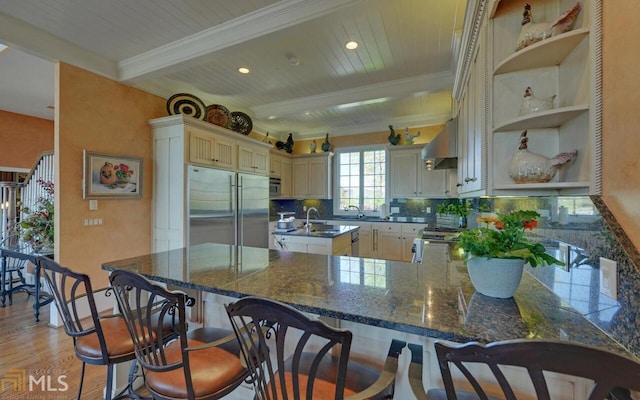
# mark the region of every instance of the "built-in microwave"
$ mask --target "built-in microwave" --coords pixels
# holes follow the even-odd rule
[[[276,177],[270,177],[269,180],[269,196],[272,197],[279,197],[281,194],[281,179]]]

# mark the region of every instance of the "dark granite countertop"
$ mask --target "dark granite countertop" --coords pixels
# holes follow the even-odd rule
[[[312,224],[309,230],[304,227],[300,227],[293,231],[280,231],[276,230],[271,233],[273,234],[280,235],[310,237],[329,238],[333,238],[359,230],[359,226],[340,225]]]
[[[256,295],[281,301],[307,312],[420,335],[462,342],[474,340],[485,342],[517,338],[542,338],[574,341],[632,355],[529,273],[525,273],[515,296],[510,299],[494,299],[475,293],[460,254],[449,244],[436,245],[422,265],[374,259],[297,253],[217,244],[203,244],[186,248],[104,263],[104,270],[125,269],[140,273],[150,279],[188,288],[234,297]]]
[[[419,217],[408,217],[392,216],[385,219],[378,217],[365,217],[359,218],[348,216],[334,216],[318,220],[322,221],[343,221],[348,224],[349,221],[358,222],[381,222],[383,223],[388,222],[411,223],[423,224],[428,222],[427,218]],[[301,216],[300,218],[296,217],[296,220],[304,221],[307,217]],[[278,219],[274,217],[275,219],[272,218],[272,221],[276,221]],[[311,222],[315,222],[312,219]]]

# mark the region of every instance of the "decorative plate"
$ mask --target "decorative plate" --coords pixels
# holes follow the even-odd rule
[[[230,129],[243,134],[244,135],[249,135],[252,130],[252,121],[250,117],[246,114],[238,111],[233,111],[235,112],[231,112],[231,122]]]
[[[186,93],[173,94],[167,101],[166,106],[169,115],[182,114],[201,120],[205,119],[206,113],[206,107],[203,101],[193,95]]]
[[[217,104],[213,104],[206,107],[206,115],[205,120],[208,122],[219,126],[226,127],[230,124],[231,120],[231,116],[229,111],[226,107]]]

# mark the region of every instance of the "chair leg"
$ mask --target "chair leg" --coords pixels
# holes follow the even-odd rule
[[[107,369],[107,383],[106,387],[105,400],[111,400],[112,398],[113,373],[114,365],[115,364],[108,364]]]
[[[81,372],[81,376],[79,386],[77,397],[78,400],[82,399],[81,398],[81,394],[83,386],[84,377],[85,371],[85,366],[86,366],[85,362],[82,362]]]

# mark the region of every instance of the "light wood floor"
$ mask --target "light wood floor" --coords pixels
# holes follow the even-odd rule
[[[80,377],[81,363],[75,356],[72,339],[66,335],[63,328],[54,328],[47,325],[49,320],[49,306],[41,307],[40,322],[35,323],[33,312],[33,297],[28,297],[26,293],[15,293],[13,300],[13,305],[0,308],[0,400],[64,400],[76,398]],[[96,400],[101,399],[106,381],[107,367],[87,365],[81,399]],[[33,390],[29,390],[28,384],[21,390],[8,383],[13,377],[26,375],[50,377],[50,384],[44,383],[44,388],[38,385],[32,385]],[[238,388],[225,399],[231,400],[252,399],[252,391],[248,386]],[[58,378],[69,386],[63,392],[64,385],[60,384]],[[144,388],[139,391],[142,395],[147,393]]]

